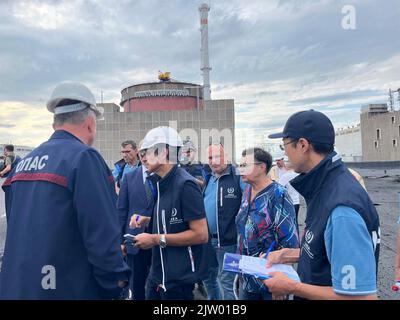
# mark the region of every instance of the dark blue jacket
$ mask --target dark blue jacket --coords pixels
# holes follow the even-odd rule
[[[371,235],[371,240],[374,244],[375,252],[376,264],[378,264],[379,251],[379,240],[380,235],[379,226],[379,218],[375,208],[371,200],[366,192],[342,162],[337,154],[334,152],[329,155],[316,167],[306,174],[302,174],[291,181],[291,185],[305,198],[307,205],[306,230],[301,242],[301,252],[298,267],[298,271],[301,281],[308,284],[322,286],[332,286],[331,270],[331,266],[327,256],[325,245],[324,234],[328,220],[333,210],[340,205],[349,207],[358,212],[365,222],[368,229]]]
[[[228,246],[237,244],[237,232],[235,220],[241,204],[242,196],[242,192],[240,182],[240,176],[233,165],[228,165],[226,171],[218,178],[217,187],[218,194],[216,194],[217,200],[217,209],[218,215],[217,219],[218,227],[218,237],[220,246]],[[205,178],[206,182],[203,193],[207,187],[212,174],[211,172],[207,173]]]
[[[0,298],[5,299],[105,299],[117,297],[121,290],[117,285],[119,280],[128,280],[130,273],[128,266],[124,262],[120,247],[120,232],[116,207],[116,196],[112,176],[104,160],[96,150],[86,145],[73,135],[65,131],[59,130],[54,132],[50,139],[38,147],[23,159],[3,184],[7,206],[7,234],[1,273]],[[56,279],[54,289],[43,286],[48,276],[55,275],[48,270],[54,267]]]
[[[205,177],[205,173],[203,169],[203,165],[201,164],[180,164],[180,167],[184,169],[192,176],[196,178],[203,178]]]
[[[157,175],[151,176],[152,181],[155,183],[158,195],[152,218],[153,222],[152,234],[171,234],[183,232],[189,229],[189,221],[201,219],[205,218],[205,211],[200,188],[193,177],[188,174],[185,170],[175,165],[171,171],[162,179],[157,181]],[[152,256],[152,265],[150,275],[151,282],[164,286],[165,291],[177,286],[192,284],[204,279],[208,276],[209,268],[217,266],[217,259],[209,241],[207,244],[203,244],[188,246],[168,246],[162,250],[159,246],[153,247]],[[185,193],[185,190],[191,192]]]
[[[153,201],[148,201],[143,181],[142,166],[139,166],[131,172],[127,173],[122,181],[117,203],[119,214],[121,233],[121,235],[128,234],[136,235],[145,231],[145,227],[132,229],[129,226],[131,217],[135,214],[151,217],[154,205],[154,202],[157,195],[154,186],[148,181],[153,190]],[[137,247],[127,246],[127,254],[136,254],[139,250]],[[121,238],[121,244],[123,241]]]

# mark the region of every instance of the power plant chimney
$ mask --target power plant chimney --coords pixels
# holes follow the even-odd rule
[[[210,71],[211,69],[209,65],[208,39],[208,12],[210,11],[210,7],[204,3],[199,7],[200,16],[201,34],[201,66],[200,70],[202,71],[203,81],[203,96],[204,100],[211,100],[210,79]]]

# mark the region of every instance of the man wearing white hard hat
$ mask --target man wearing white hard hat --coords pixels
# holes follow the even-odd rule
[[[53,127],[55,131],[48,141],[43,143],[20,161],[4,183],[8,229],[1,274],[0,299],[116,299],[125,298],[129,295],[128,282],[130,271],[123,259],[120,247],[120,231],[117,218],[116,197],[112,175],[101,155],[92,147],[96,133],[96,120],[102,117],[102,110],[96,106],[95,98],[87,87],[79,83],[66,82],[59,85],[55,88],[47,105],[48,110],[54,114]]]
[[[195,158],[196,158],[197,149],[192,141],[188,140],[184,140],[182,149],[180,153],[180,162],[179,166],[186,170],[191,176],[195,177],[197,182],[202,189],[206,183],[204,179],[205,173],[202,164],[197,162]]]
[[[158,127],[149,131],[145,137],[139,152],[143,164],[147,166],[149,172],[155,173],[150,177],[157,191],[157,201],[151,218],[144,217],[139,215],[133,215],[130,224],[131,228],[140,227],[152,221],[152,233],[141,233],[134,238],[135,245],[142,249],[152,249],[152,262],[146,294],[148,300],[193,300],[193,291],[195,283],[202,280],[207,276],[208,263],[213,260],[207,257],[209,236],[202,195],[200,188],[196,182],[195,178],[177,165],[179,150],[183,144],[181,138],[174,128],[166,127]]]
[[[286,167],[285,160],[286,162],[287,158],[282,150],[273,154],[273,159],[274,163],[269,173],[270,178],[275,181],[278,182],[280,177],[285,174],[288,170]]]

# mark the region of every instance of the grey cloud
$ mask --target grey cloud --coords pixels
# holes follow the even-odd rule
[[[6,129],[11,128],[13,128],[17,125],[13,124],[1,124],[0,122],[0,128],[8,128]]]
[[[280,93],[277,91],[262,91],[256,94],[257,97],[270,96],[274,96]]]
[[[303,99],[292,100],[288,102],[288,105],[295,106],[318,103],[319,104],[323,104],[340,100],[347,99],[351,100],[362,97],[371,97],[379,95],[381,96],[384,93],[380,91],[363,90],[359,90],[361,91],[355,91],[338,94],[332,95],[323,96],[319,96]]]
[[[88,22],[85,30],[31,30],[21,27],[3,39],[9,49],[4,51],[14,54],[7,60],[13,60],[12,68],[14,76],[8,71],[10,81],[4,90],[15,98],[33,88],[32,92],[44,92],[43,87],[65,79],[77,80],[90,77],[93,82],[97,78],[107,77],[118,80],[120,71],[145,67],[150,70],[171,69],[178,79],[200,82],[198,11],[193,2],[133,1],[118,2],[112,7],[92,1],[85,1],[82,9],[76,16]],[[340,29],[340,6],[331,4],[321,9],[320,15],[310,16],[303,20],[271,25],[267,18],[251,25],[239,19],[237,12],[222,13],[223,7],[212,8],[210,15],[210,56],[212,68],[211,81],[218,83],[237,81],[248,83],[264,80],[284,79],[319,73],[323,74],[337,68],[372,58],[379,59],[399,49],[399,44],[387,45],[388,37],[382,20],[392,21],[393,27],[399,26],[398,20],[389,19],[392,4],[375,4],[370,1],[362,5],[358,17],[359,29],[352,33]],[[105,21],[112,21],[117,18],[117,33],[108,35]],[[186,36],[178,38],[171,36],[180,30],[187,31]],[[133,35],[130,30],[140,27],[147,32]],[[382,14],[371,16],[377,5],[381,8]],[[288,5],[294,3],[286,1],[279,5]],[[382,43],[388,50],[378,49]],[[371,21],[364,25],[365,16]],[[14,89],[17,85],[21,90]]]
[[[26,26],[9,14],[11,6],[19,0],[2,0],[0,4],[0,101],[22,101],[43,106],[56,83],[65,80],[81,81],[90,85],[98,98],[104,90],[106,99],[118,97],[120,90],[136,81],[128,77],[144,69],[150,79],[156,80],[158,70],[171,71],[173,79],[201,83],[199,15],[197,8],[202,1],[177,0],[173,1],[149,0],[115,1],[76,1],[81,4],[72,18],[76,21],[78,28],[71,24],[52,31]],[[366,71],[377,61],[382,61],[400,52],[400,42],[395,40],[395,32],[400,29],[400,2],[396,0],[380,1],[280,0],[276,9],[255,21],[242,20],[235,4],[244,2],[236,1],[232,4],[214,1],[210,13],[209,25],[212,92],[230,91],[236,87],[277,81],[288,82],[293,89],[299,91],[324,82],[327,87],[360,72],[351,67],[362,62]],[[372,98],[382,93],[361,87],[358,91],[317,96],[305,99],[290,100],[290,92],[266,88],[247,97],[232,94],[237,102],[238,109],[243,110],[265,100],[282,98],[289,100],[286,106],[319,103],[329,111],[328,102],[344,99]],[[357,30],[346,31],[341,28],[341,5],[353,2],[357,10]],[[266,119],[253,124],[261,127],[282,126],[286,119]],[[64,1],[40,1],[53,5],[62,5]],[[236,122],[238,128],[247,125],[239,118]]]

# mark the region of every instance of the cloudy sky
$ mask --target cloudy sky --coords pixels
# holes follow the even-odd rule
[[[333,121],[336,128],[358,123],[360,107],[368,103],[386,102],[388,89],[400,88],[400,42],[398,36],[400,28],[400,0],[212,0],[209,20],[212,99],[234,98],[236,108],[236,131],[239,147],[245,137],[260,136],[280,129],[289,115],[297,111],[312,108],[325,112]],[[102,90],[105,102],[119,103],[121,89],[132,84],[156,80],[158,70],[170,71],[174,79],[201,84],[200,61],[200,40],[198,7],[203,1],[189,0],[0,0],[0,143],[12,142],[16,144],[36,146],[51,134],[51,117],[44,105],[56,83],[66,80],[80,81],[90,86],[99,101]],[[346,9],[349,5],[355,9],[355,20],[351,20],[352,11]]]

